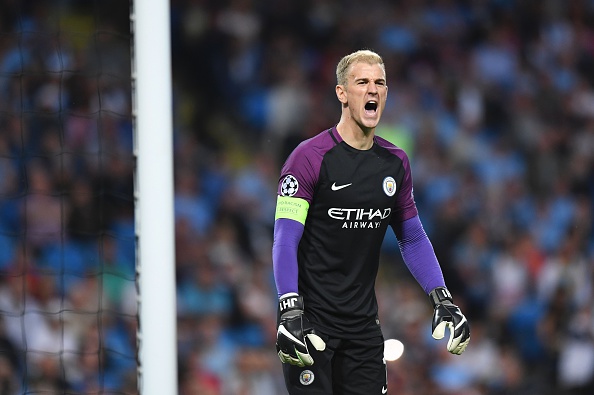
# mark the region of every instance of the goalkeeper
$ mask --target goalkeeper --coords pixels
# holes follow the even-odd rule
[[[388,392],[385,362],[383,358],[384,344],[374,287],[378,270],[380,250],[388,225],[394,229],[405,264],[427,294],[434,309],[432,325],[434,338],[441,339],[449,328],[448,350],[456,355],[462,353],[470,340],[468,323],[446,288],[442,272],[432,246],[422,226],[413,197],[413,186],[409,159],[403,150],[374,134],[385,106],[388,90],[384,62],[377,53],[362,49],[342,58],[336,68],[336,94],[342,110],[338,124],[301,143],[289,156],[282,168],[279,180],[273,248],[273,268],[279,299],[279,314],[276,349],[282,362],[286,387],[291,395],[304,394],[337,395],[384,394]]]

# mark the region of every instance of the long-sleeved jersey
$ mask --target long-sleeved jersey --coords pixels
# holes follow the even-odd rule
[[[406,152],[376,135],[373,146],[368,150],[358,150],[343,142],[335,127],[304,141],[293,151],[282,168],[278,189],[277,218],[294,219],[304,224],[303,234],[300,240],[297,254],[298,268],[298,293],[304,297],[305,311],[312,324],[324,332],[337,337],[368,337],[380,333],[375,286],[381,247],[388,225],[401,223],[417,215],[417,209],[413,199],[412,177]]]

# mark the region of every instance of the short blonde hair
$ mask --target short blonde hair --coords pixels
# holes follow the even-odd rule
[[[336,76],[338,85],[346,85],[348,80],[348,71],[351,65],[358,62],[362,62],[370,64],[379,64],[383,70],[385,75],[385,67],[384,62],[381,56],[375,52],[370,50],[364,49],[366,50],[359,50],[343,57],[339,62],[336,69]]]

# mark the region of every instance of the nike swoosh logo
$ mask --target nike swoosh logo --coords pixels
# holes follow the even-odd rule
[[[298,339],[289,332],[284,326],[285,325],[280,325],[278,328],[277,333],[277,337],[279,332],[293,342],[303,347],[307,347],[306,346],[302,341]]]
[[[382,394],[386,394],[387,392],[387,386],[384,385],[382,388]]]
[[[345,188],[351,185],[352,185],[352,183],[340,185],[336,185],[336,183],[333,183],[331,187],[332,190],[335,191]]]

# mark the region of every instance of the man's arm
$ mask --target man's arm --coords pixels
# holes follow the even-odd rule
[[[418,215],[392,226],[397,237],[403,260],[413,276],[429,296],[434,310],[432,325],[432,336],[438,340],[444,337],[446,328],[450,328],[450,335],[447,346],[448,351],[454,354],[460,354],[464,351],[470,340],[470,331],[467,319],[462,313],[457,305],[453,304],[452,296],[446,287],[442,271],[431,243],[423,228]]]
[[[297,252],[298,246],[304,230],[304,225],[297,221],[285,218],[280,218],[275,221],[274,229],[273,248],[273,270],[277,291],[279,297],[286,294],[293,293],[298,294],[298,273]]]
[[[429,238],[425,232],[418,215],[401,222],[391,224],[398,241],[399,246],[404,262],[413,276],[421,286],[427,295],[436,287],[445,287],[445,283],[442,271]]]
[[[298,272],[297,251],[304,229],[305,220],[309,205],[305,200],[297,198],[279,196],[276,210],[273,245],[273,268],[275,281],[279,298],[279,320],[276,347],[279,358],[284,363],[300,366],[311,366],[314,362],[309,352],[309,346],[307,340],[319,351],[325,350],[325,343],[317,334],[303,313],[304,307],[303,299],[298,293]]]
[[[275,217],[274,232],[272,254],[274,276],[278,294],[279,297],[288,293],[298,293],[298,271],[297,252],[300,240],[303,234],[305,222],[310,204],[305,200],[300,198],[285,196],[278,196]]]

